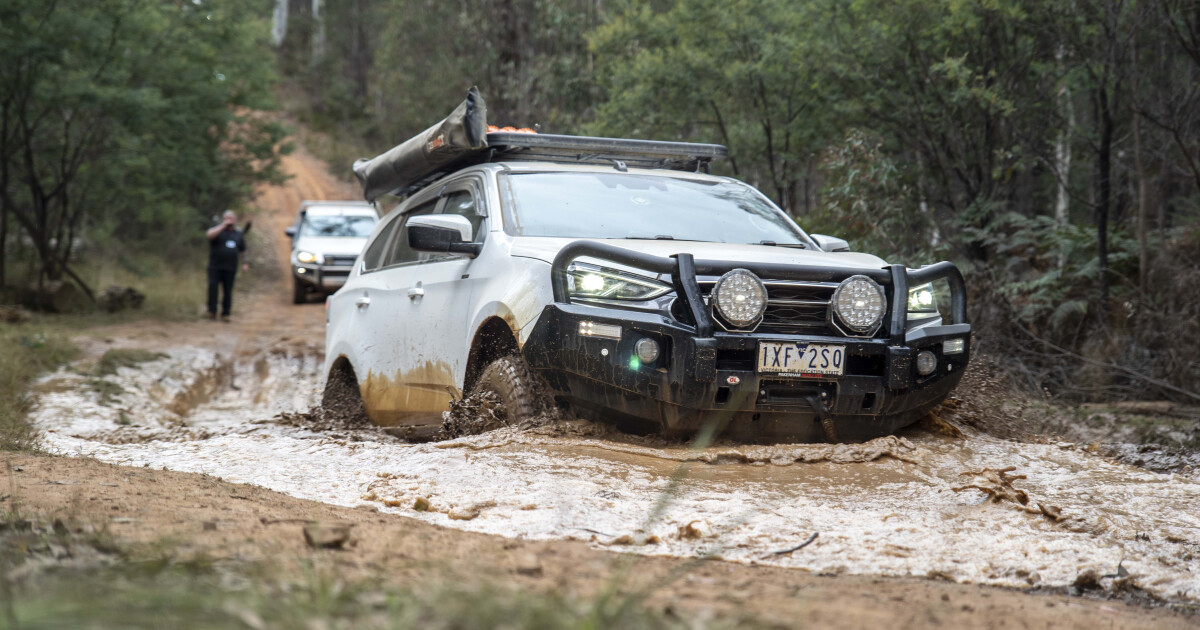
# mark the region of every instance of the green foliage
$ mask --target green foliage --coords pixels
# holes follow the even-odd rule
[[[823,80],[821,66],[812,61],[821,58],[826,44],[810,26],[819,14],[816,6],[783,1],[739,0],[679,0],[660,10],[635,2],[590,36],[591,48],[599,62],[600,85],[607,99],[597,108],[597,120],[588,129],[596,134],[716,142],[730,147],[730,162],[717,167],[765,189],[786,209],[794,211],[801,207],[799,185],[816,157],[837,131],[830,123],[834,96]]]
[[[0,9],[0,89],[3,95],[3,208],[34,244],[40,262],[37,271],[55,280],[69,267],[77,237],[98,242],[147,243],[165,252],[194,240],[206,218],[249,197],[256,182],[281,180],[275,148],[285,133],[281,125],[257,111],[270,107],[273,61],[265,55],[267,23],[261,16],[262,4],[229,0],[165,3],[154,0],[11,0]]]

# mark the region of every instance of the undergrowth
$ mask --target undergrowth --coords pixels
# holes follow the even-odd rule
[[[240,628],[259,630],[300,628],[353,629],[415,628],[438,629],[512,628],[517,629],[604,628],[652,629],[686,627],[680,620],[642,607],[596,610],[600,602],[536,592],[500,583],[440,584],[434,579],[417,586],[396,584],[380,579],[347,580],[328,570],[313,569],[290,575],[268,568],[244,572],[214,564],[162,565],[158,563],[123,563],[112,568],[41,576],[27,584],[17,584],[12,614],[22,630],[75,627],[100,630],[122,628],[174,628],[194,630]]]
[[[36,433],[26,420],[26,415],[30,401],[27,392],[28,386],[37,375],[52,370],[74,357],[78,351],[69,340],[65,331],[59,327],[31,323],[27,324],[6,324],[0,327],[0,450],[11,451],[29,450],[36,445]]]

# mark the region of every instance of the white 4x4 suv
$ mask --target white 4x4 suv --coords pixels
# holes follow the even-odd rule
[[[861,440],[889,433],[916,420],[955,388],[968,362],[970,339],[962,277],[948,262],[913,270],[847,249],[843,240],[806,234],[764,195],[741,181],[701,173],[724,146],[482,131],[469,117],[483,105],[473,92],[458,114],[375,160],[355,164],[369,199],[392,189],[410,196],[381,220],[345,285],[328,300],[326,403],[360,397],[371,420],[417,436],[438,430],[451,400],[484,388],[497,392],[510,415],[532,414],[555,402],[579,414],[670,432],[693,432],[712,422],[728,435],[753,440]],[[431,148],[456,147],[440,157]]]

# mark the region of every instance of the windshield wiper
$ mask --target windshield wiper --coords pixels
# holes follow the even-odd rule
[[[781,244],[774,241],[764,240],[757,243],[761,245],[798,249],[808,249],[807,245],[803,243],[789,243]]]
[[[643,236],[627,236],[622,238],[629,240],[675,240],[674,236],[666,235],[657,235],[653,237]]]

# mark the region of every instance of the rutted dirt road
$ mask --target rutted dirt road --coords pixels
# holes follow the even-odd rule
[[[209,322],[108,328],[81,339],[86,358],[39,383],[34,418],[50,451],[136,467],[113,467],[85,459],[24,459],[18,478],[29,503],[49,512],[69,502],[87,511],[110,503],[139,524],[130,537],[195,536],[194,545],[211,550],[236,539],[236,554],[301,553],[296,527],[268,526],[259,519],[308,518],[313,514],[354,523],[359,545],[342,557],[350,567],[372,562],[410,567],[396,574],[419,579],[410,562],[445,562],[450,570],[511,577],[516,563],[529,565],[512,578],[542,588],[594,593],[619,557],[606,550],[645,553],[636,572],[646,585],[682,566],[678,558],[718,558],[659,589],[650,601],[684,610],[730,612],[744,608],[778,623],[816,623],[824,627],[858,627],[870,624],[963,627],[1191,627],[1197,618],[1176,612],[1061,595],[1071,589],[1093,595],[1174,601],[1193,609],[1200,597],[1200,479],[1195,473],[1162,475],[1115,463],[1070,444],[1022,444],[975,434],[954,438],[922,430],[861,445],[722,446],[696,451],[613,435],[588,424],[564,423],[533,431],[502,430],[440,443],[408,444],[376,431],[316,430],[291,416],[315,403],[321,382],[322,308],[290,305],[282,232],[302,198],[354,198],[353,188],[333,182],[312,158],[300,152],[284,161],[294,180],[260,195],[259,247],[276,249],[256,273],[275,281],[235,302],[234,324]],[[88,366],[110,348],[144,348],[164,355],[102,378],[91,374]],[[286,495],[163,470],[201,473],[282,492]],[[1037,595],[980,585],[1033,589],[1055,595]],[[203,534],[200,523],[214,518],[218,533]],[[810,546],[782,554],[816,534]]]

